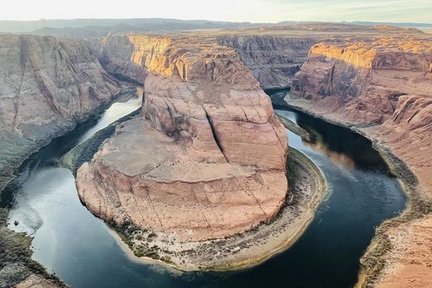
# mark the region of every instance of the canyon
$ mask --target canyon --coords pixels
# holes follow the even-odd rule
[[[207,40],[177,37],[163,37],[129,36],[139,48],[132,58],[134,63],[142,63],[148,74],[145,80],[142,116],[123,124],[88,164],[84,164],[77,172],[77,184],[81,199],[90,210],[107,221],[113,221],[119,225],[132,223],[140,228],[183,241],[199,241],[227,237],[253,228],[260,223],[270,221],[280,210],[287,194],[287,181],[285,173],[287,149],[287,140],[284,128],[274,115],[270,100],[250,72],[239,59],[234,50]]]
[[[26,35],[21,36],[5,34],[0,36],[1,41],[0,56],[1,73],[0,82],[0,144],[0,190],[4,189],[7,183],[13,178],[15,169],[26,159],[38,149],[49,143],[51,139],[57,137],[74,128],[77,124],[86,120],[105,104],[111,101],[121,90],[120,85],[102,68],[94,51],[87,45],[80,42],[68,40],[58,40],[52,37],[42,37]]]
[[[428,156],[432,148],[432,39],[426,34],[421,38],[409,37],[360,38],[345,40],[330,40],[314,45],[311,49],[307,60],[293,80],[292,93],[286,100],[290,105],[337,123],[347,126],[374,140],[377,147],[385,156],[388,150],[404,162],[415,175],[410,174],[403,166],[395,167],[395,174],[403,180],[410,199],[407,210],[396,220],[387,222],[381,227],[374,243],[362,260],[366,268],[366,282],[376,287],[426,287],[432,284],[428,275],[431,263],[429,247],[432,239],[432,235],[428,232],[432,227],[431,205],[432,201],[432,160]],[[384,249],[382,245],[387,245],[390,249]]]
[[[415,29],[398,28],[387,26],[362,26],[346,24],[314,23],[297,23],[299,24],[284,25],[256,28],[209,30],[188,31],[178,32],[174,34],[183,37],[190,37],[199,41],[212,41],[216,44],[234,49],[246,67],[250,69],[253,75],[258,81],[263,89],[282,88],[291,88],[294,76],[306,60],[310,49],[313,45],[330,38],[341,39],[349,38],[353,34],[368,37],[380,37],[384,35],[405,35],[420,36],[425,34]],[[104,68],[111,74],[132,82],[143,84],[146,76],[145,64],[143,55],[149,53],[143,46],[142,42],[138,40],[141,34],[133,33],[112,33],[102,38],[99,46],[100,54],[100,61]]]
[[[81,202],[93,213],[116,227],[132,226],[152,241],[179,244],[200,242],[237,236],[274,220],[292,195],[288,188],[286,170],[288,147],[285,129],[274,114],[270,99],[261,89],[291,88],[290,95],[285,98],[287,105],[352,129],[373,140],[377,148],[390,163],[395,163],[394,174],[403,180],[411,202],[399,218],[386,222],[378,229],[376,238],[361,261],[365,269],[362,286],[393,287],[413,287],[417,285],[429,286],[430,256],[432,199],[432,162],[427,156],[432,148],[432,41],[430,36],[417,30],[384,26],[360,26],[345,24],[324,24],[299,23],[291,25],[230,30],[183,31],[168,35],[110,34],[100,40],[61,40],[51,37],[5,34],[1,35],[0,63],[3,76],[0,81],[0,191],[13,179],[16,170],[31,154],[100,111],[118,95],[134,86],[144,86],[143,104],[140,115],[117,126],[114,134],[104,141],[96,154],[78,169],[76,181]]]

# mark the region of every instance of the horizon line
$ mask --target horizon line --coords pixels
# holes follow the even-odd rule
[[[358,23],[395,24],[421,24],[432,25],[432,22],[412,22],[402,21],[403,22],[388,21],[359,20],[348,21],[350,20],[330,21],[325,21],[303,20],[289,20],[273,22],[262,22],[240,21],[232,21],[200,19],[188,19],[164,17],[145,17],[139,18],[135,17],[125,18],[120,17],[118,18],[108,18],[86,17],[80,17],[76,18],[49,18],[29,19],[31,20],[23,19],[0,19],[0,22],[31,22],[54,21],[68,21],[91,20],[168,20],[191,21],[205,21],[212,22],[229,23],[233,23],[264,24],[279,24],[287,22],[298,23],[349,23],[354,24]]]

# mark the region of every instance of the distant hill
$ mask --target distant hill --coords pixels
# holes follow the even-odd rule
[[[403,22],[399,23],[391,22],[375,22],[359,21],[355,21],[353,22],[345,22],[347,23],[351,23],[359,25],[369,25],[367,26],[374,25],[385,25],[401,27],[412,28],[432,28],[432,23],[417,23]]]
[[[203,29],[227,29],[252,28],[266,26],[283,26],[287,25],[292,26],[309,26],[309,29],[321,30],[330,29],[344,29],[350,27],[355,30],[359,26],[387,25],[401,27],[427,29],[432,29],[432,24],[428,23],[402,23],[380,22],[367,22],[363,21],[351,22],[346,22],[324,23],[308,21],[301,22],[287,21],[274,24],[264,23],[236,22],[211,21],[203,20],[187,20],[156,18],[134,18],[130,19],[75,19],[67,20],[63,19],[51,20],[25,21],[0,21],[0,32],[21,33],[40,35],[48,35],[66,38],[91,38],[104,36],[111,32],[118,32],[116,33],[129,32],[166,33],[180,31]],[[318,26],[323,25],[323,27]]]
[[[19,33],[29,33],[39,35],[50,35],[59,37],[78,38],[98,37],[103,36],[111,32],[164,32],[201,29],[218,29],[252,27],[259,25],[246,22],[228,22],[200,20],[184,20],[156,18],[139,18],[137,19],[83,19],[61,20],[18,21],[0,21],[0,32]]]

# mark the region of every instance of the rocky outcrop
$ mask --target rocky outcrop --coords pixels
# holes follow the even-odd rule
[[[293,37],[281,35],[255,35],[257,34],[244,35],[236,33],[236,34],[209,35],[209,36],[196,35],[193,37],[204,39],[204,41],[213,38],[219,45],[234,48],[241,60],[251,71],[253,75],[258,81],[263,89],[290,86],[295,73],[297,73],[307,57],[310,47],[318,41],[319,37]],[[136,34],[110,34],[101,41],[101,53],[100,60],[105,69],[111,74],[123,80],[142,84],[147,75],[145,67],[145,62],[150,60],[157,51],[157,49],[164,49],[164,45],[168,45],[169,43],[160,43],[160,47],[152,46],[151,43],[146,43]],[[155,52],[148,49],[156,49]]]
[[[279,36],[259,35],[251,35],[245,36],[234,34],[235,35],[207,36],[203,38],[215,38],[218,44],[229,47],[234,48],[243,62],[252,72],[263,88],[284,87],[289,86],[295,73],[299,71],[301,65],[306,59],[309,49],[317,40],[313,38],[295,38]],[[145,43],[137,34],[110,34],[101,41],[100,45],[101,49],[100,60],[105,69],[111,74],[121,79],[137,83],[143,84],[147,74],[145,67],[145,63],[147,58],[151,59],[155,52],[148,49],[154,49],[151,43]],[[160,43],[162,47],[167,44]]]
[[[392,249],[390,253],[385,253],[382,259],[386,264],[384,271],[375,284],[380,287],[411,287],[412,283],[419,283],[425,287],[432,285],[426,274],[432,272],[430,260],[431,253],[426,251],[430,243],[430,237],[425,237],[424,229],[431,229],[432,197],[432,160],[429,156],[432,152],[432,40],[426,38],[388,38],[325,42],[316,45],[311,49],[308,59],[293,81],[291,104],[342,124],[354,127],[378,143],[382,147],[387,147],[413,171],[417,179],[406,178],[405,183],[411,196],[411,204],[400,222],[396,222],[391,228],[383,232]],[[398,279],[396,286],[392,279]],[[421,216],[422,220],[414,220]]]
[[[4,34],[0,36],[0,92],[0,192],[11,178],[15,169],[36,150],[45,145],[52,139],[73,128],[77,123],[86,119],[103,104],[109,102],[115,94],[119,92],[119,87],[104,71],[99,63],[95,54],[86,44],[69,41],[59,41],[51,37],[21,36]]]
[[[430,275],[432,268],[431,250],[432,244],[432,216],[427,216],[407,222],[401,224],[386,231],[387,238],[391,240],[390,244],[392,248],[389,252],[385,254],[385,266],[374,286],[377,287],[399,288],[412,287],[430,287],[432,282]]]
[[[203,32],[216,38],[219,44],[225,46],[234,48],[244,63],[248,67],[264,89],[291,87],[295,75],[306,60],[308,56],[309,49],[316,43],[332,38],[337,39],[344,39],[350,37],[355,34],[373,35],[377,37],[382,37],[385,35],[395,35],[397,38],[405,35],[414,36],[412,35],[421,36],[425,34],[416,29],[394,27],[381,25],[382,26],[370,26],[335,23],[303,23],[282,23],[276,26],[263,26],[259,29],[227,30],[220,32]]]
[[[287,87],[291,86],[294,75],[299,71],[301,66],[306,60],[310,47],[320,40],[318,36],[312,37],[302,36],[292,37],[281,35],[224,35],[217,38],[219,44],[230,47],[235,49],[246,66],[251,69],[252,73],[264,89],[279,87]]]
[[[432,84],[432,40],[382,38],[377,40],[371,39],[360,40],[351,42],[340,41],[317,44],[312,48],[308,59],[293,81],[292,93],[298,97],[310,100],[316,112],[330,118],[363,128],[368,135],[374,136],[392,148],[400,158],[405,160],[419,177],[424,176],[421,182],[428,184],[424,186],[425,196],[432,197],[431,182],[422,171],[431,164],[427,158],[423,157],[425,151],[432,148],[431,143],[427,140],[431,134]],[[423,152],[416,153],[417,149],[412,149],[417,143]],[[410,145],[403,145],[403,141],[411,141]],[[422,140],[418,142],[414,139]]]
[[[289,25],[282,23],[276,26],[264,25],[258,29],[254,28],[238,30],[208,30],[177,33],[185,37],[200,38],[205,40],[212,39],[220,45],[233,48],[237,53],[244,64],[248,67],[263,89],[280,88],[290,87],[295,74],[299,71],[302,64],[306,61],[309,50],[313,45],[326,39],[351,37],[354,33],[380,36],[385,35],[423,35],[419,30],[384,26],[372,26],[330,23],[293,23]],[[160,47],[155,47],[155,51],[150,50],[153,46],[142,40],[138,34],[129,34],[113,33],[104,38],[100,43],[101,55],[100,60],[106,70],[112,74],[122,79],[142,84],[146,76],[145,62],[155,54]]]
[[[142,85],[147,75],[144,63],[142,63],[142,55],[151,55],[151,51],[146,51],[145,47],[142,47],[143,43],[139,41],[133,41],[137,38],[133,35],[120,35],[110,34],[102,39],[100,46],[100,54],[99,58],[100,62],[106,71],[117,78]],[[148,47],[152,47],[150,43],[147,43]]]
[[[285,172],[287,145],[287,139],[284,128],[275,117],[270,101],[233,49],[217,45],[214,39],[199,38],[134,36],[134,42],[141,48],[132,57],[134,63],[142,63],[148,73],[144,86],[144,102],[141,117],[124,123],[102,147],[90,162],[83,165],[77,172],[77,185],[81,199],[89,209],[102,218],[119,224],[132,223],[140,228],[154,231],[158,236],[183,242],[205,240],[224,237],[245,231],[273,218],[283,205],[287,192],[287,182]]]

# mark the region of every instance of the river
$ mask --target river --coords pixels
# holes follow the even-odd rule
[[[33,258],[72,287],[267,287],[351,287],[356,281],[359,268],[359,259],[373,237],[375,228],[385,219],[396,216],[405,206],[405,196],[397,180],[390,175],[385,164],[368,140],[348,130],[298,112],[284,110],[280,112],[311,133],[312,139],[308,142],[288,131],[289,145],[301,151],[313,160],[325,174],[330,190],[327,199],[320,205],[315,218],[303,236],[288,250],[253,268],[241,271],[222,273],[183,273],[167,270],[159,266],[139,263],[129,258],[113,236],[113,232],[99,219],[93,215],[81,204],[77,195],[74,176],[68,169],[60,167],[59,160],[66,152],[112,122],[138,108],[141,104],[141,99],[137,97],[126,102],[113,104],[100,118],[84,124],[74,131],[53,141],[23,164],[20,175],[14,183],[7,188],[1,204],[11,206],[9,225],[11,229],[26,232],[34,237],[32,244]],[[18,226],[12,225],[15,220],[19,222]]]

